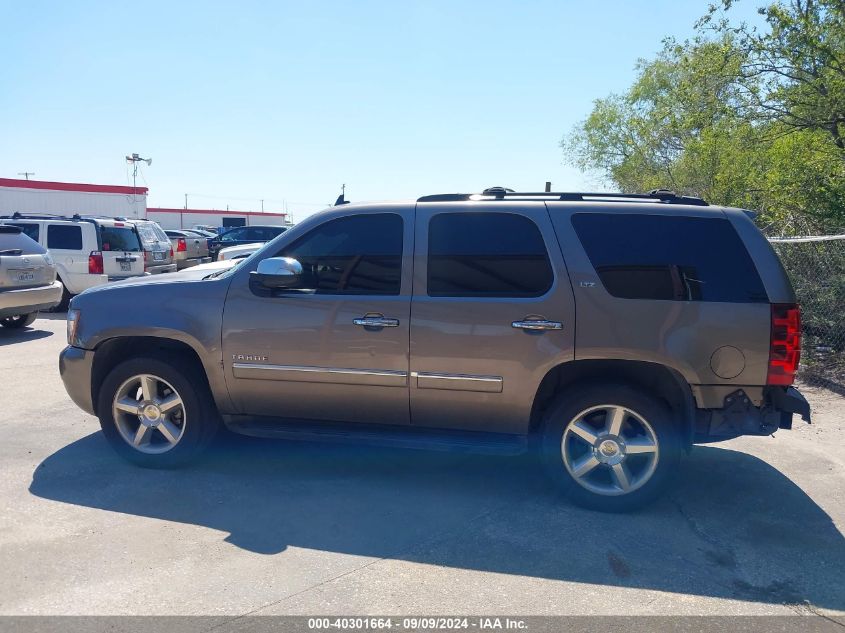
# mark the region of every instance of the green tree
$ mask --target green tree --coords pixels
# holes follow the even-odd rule
[[[759,9],[767,26],[763,29],[731,24],[727,16],[734,0],[724,0],[699,22],[700,36],[692,42],[665,41],[663,50],[652,60],[638,62],[636,82],[625,92],[597,100],[590,114],[561,142],[566,160],[584,170],[596,171],[623,191],[644,191],[666,187],[687,195],[697,195],[715,203],[761,210],[760,222],[774,233],[790,234],[841,229],[845,224],[845,25],[843,14],[844,0],[791,0],[788,5],[777,3]]]
[[[661,53],[653,60],[638,62],[638,78],[626,93],[596,100],[592,111],[562,143],[567,158],[582,169],[599,171],[624,191],[642,191],[657,188],[670,188],[680,193],[714,199],[741,201],[749,189],[747,172],[738,166],[754,161],[747,151],[755,135],[751,125],[737,114],[741,92],[735,80],[743,59],[729,36],[719,41],[690,44],[667,40]]]
[[[736,44],[746,55],[736,82],[744,89],[748,117],[758,121],[771,121],[779,123],[785,131],[804,130],[821,131],[829,135],[829,139],[840,152],[839,158],[845,161],[845,0],[790,0],[789,4],[775,3],[758,9],[769,28],[762,30],[744,23],[734,25],[725,17],[715,18],[728,12],[735,0],[722,0],[721,5],[711,5],[707,15],[699,21],[699,28],[704,32],[712,31],[720,37],[732,36]]]

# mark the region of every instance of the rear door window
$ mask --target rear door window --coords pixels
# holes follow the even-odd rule
[[[81,225],[48,225],[47,230],[47,248],[61,250],[82,250],[83,246],[82,231]]]
[[[142,250],[140,241],[136,232],[132,226],[106,226],[104,225],[100,227],[102,251],[138,252]]]
[[[740,238],[727,219],[637,214],[576,213],[572,217],[573,226],[590,260],[606,290],[614,297],[636,299],[726,302],[767,302],[768,298],[756,268]]]
[[[444,213],[433,216],[429,224],[427,291],[429,296],[442,297],[540,297],[551,288],[554,276],[544,241],[537,225],[527,217],[511,213],[495,213]]]

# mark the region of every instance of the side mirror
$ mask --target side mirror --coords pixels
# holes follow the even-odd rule
[[[302,266],[296,259],[285,257],[273,257],[262,260],[259,264],[257,270],[250,273],[253,279],[266,288],[293,288],[300,284],[302,276]]]

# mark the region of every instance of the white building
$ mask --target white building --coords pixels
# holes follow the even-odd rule
[[[72,215],[76,213],[83,215],[121,216],[129,218],[146,218],[146,204],[148,189],[144,187],[137,187],[55,182],[0,178],[0,215],[10,215],[16,212],[25,213],[40,213],[62,215]]]
[[[147,211],[147,218],[156,222],[166,229],[191,228],[199,225],[217,227],[230,227],[252,225],[267,225],[282,226],[287,223],[287,214],[274,212],[232,211],[190,209],[170,208],[159,208],[149,207]]]
[[[86,184],[0,178],[0,215],[11,215],[16,212],[32,214],[71,215],[75,214],[133,218],[146,218],[157,222],[165,229],[191,228],[198,225],[206,225],[216,227],[230,227],[248,225],[286,225],[288,214],[275,212],[230,211],[147,207],[148,188],[144,187]]]

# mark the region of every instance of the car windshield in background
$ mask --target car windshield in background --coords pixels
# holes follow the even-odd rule
[[[102,251],[122,251],[137,252],[142,250],[138,235],[132,227],[124,226],[101,226]]]

